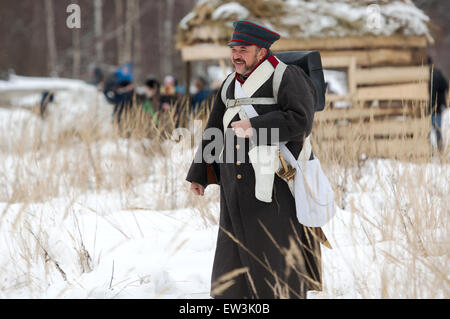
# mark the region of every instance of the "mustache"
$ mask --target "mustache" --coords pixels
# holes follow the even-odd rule
[[[232,61],[235,63],[237,62],[241,63],[239,62],[245,63],[245,61],[240,59],[236,59]]]

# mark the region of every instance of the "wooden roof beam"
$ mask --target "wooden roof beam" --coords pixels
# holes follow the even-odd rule
[[[427,44],[427,38],[424,36],[352,36],[348,37],[322,38],[300,39],[281,39],[274,43],[272,47],[273,51],[298,50],[321,50],[344,49],[351,49],[394,48],[426,48]]]

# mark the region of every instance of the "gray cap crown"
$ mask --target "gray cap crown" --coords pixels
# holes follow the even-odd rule
[[[233,22],[234,30],[231,41],[228,44],[228,46],[256,45],[256,46],[264,48],[269,49],[272,44],[280,38],[279,34],[260,24],[256,22],[243,20],[245,21],[237,21]]]

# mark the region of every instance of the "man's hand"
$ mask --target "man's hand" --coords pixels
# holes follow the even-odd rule
[[[190,188],[190,189],[194,194],[202,196],[204,195],[204,187],[198,183],[192,182]]]
[[[253,131],[250,120],[241,120],[239,121],[233,122],[232,121],[231,126],[237,137],[243,138],[247,138],[252,136],[253,135]]]

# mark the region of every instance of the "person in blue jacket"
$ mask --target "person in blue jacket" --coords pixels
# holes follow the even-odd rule
[[[132,106],[134,92],[133,77],[133,71],[132,66],[129,62],[120,67],[107,81],[105,85],[104,94],[107,100],[114,105],[113,113],[113,117],[117,122],[118,125],[127,112],[131,110]]]
[[[197,89],[197,93],[195,93],[192,97],[192,110],[198,110],[200,107],[203,101],[210,97],[211,93],[212,93],[210,89],[208,88],[206,80],[202,77],[199,77],[196,82],[195,84]]]

